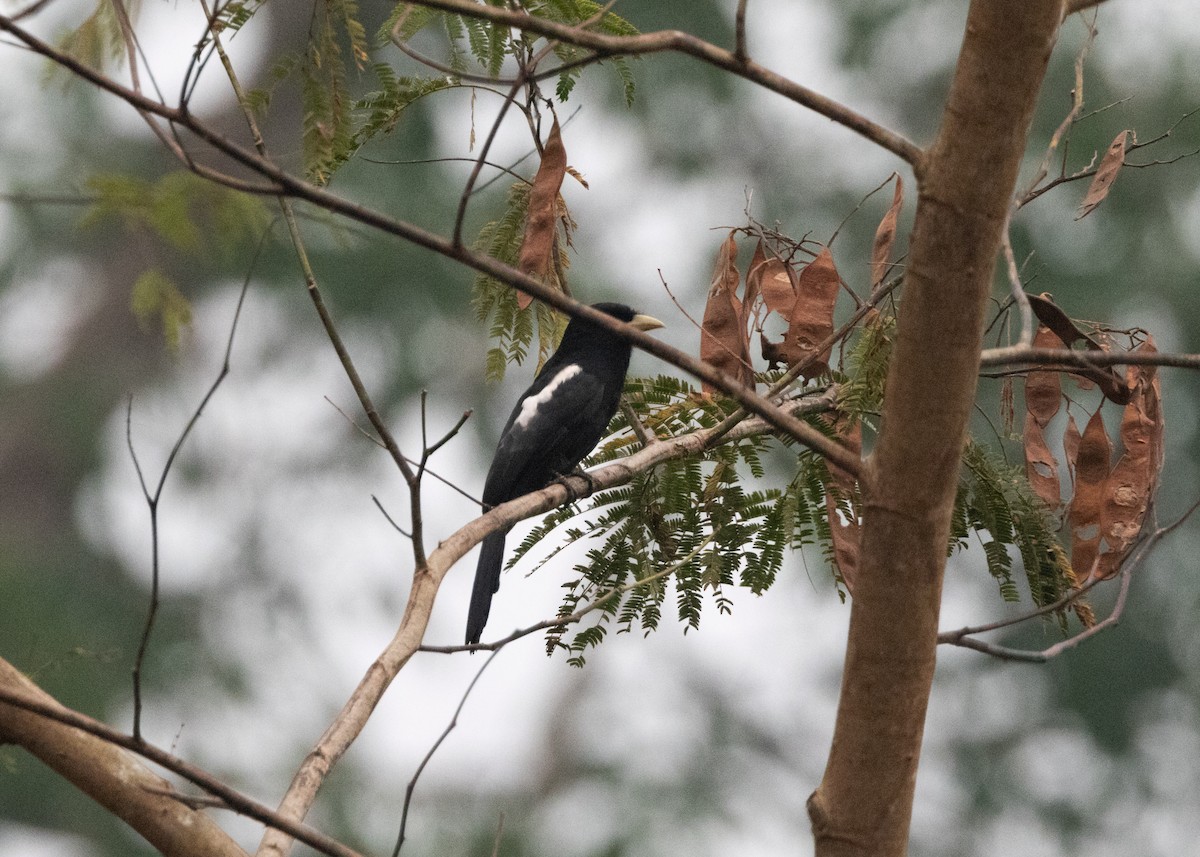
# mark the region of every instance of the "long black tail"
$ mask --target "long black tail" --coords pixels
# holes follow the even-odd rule
[[[501,531],[487,536],[482,543],[467,620],[465,640],[467,645],[479,643],[489,615],[492,598],[499,587],[504,554],[506,532]]]

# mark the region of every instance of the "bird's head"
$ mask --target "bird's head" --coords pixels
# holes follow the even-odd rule
[[[636,312],[633,308],[623,304],[610,302],[592,304],[592,308],[601,311],[642,331],[647,331],[664,327],[664,323],[654,317]]]

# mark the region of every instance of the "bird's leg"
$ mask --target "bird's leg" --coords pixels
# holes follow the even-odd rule
[[[568,501],[573,503],[584,497],[589,496],[597,490],[596,481],[582,467],[577,465],[569,474],[559,474],[550,484],[561,484],[568,494]],[[583,479],[588,485],[586,493],[580,494],[569,481],[569,477],[577,477]]]

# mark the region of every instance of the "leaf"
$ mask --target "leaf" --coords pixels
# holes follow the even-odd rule
[[[701,359],[748,386],[753,385],[753,375],[749,360],[749,351],[746,330],[741,321],[741,302],[736,295],[740,277],[736,266],[737,246],[732,230],[719,251],[709,290],[702,325],[700,351]],[[703,391],[712,393],[715,389],[705,381]]]
[[[126,44],[115,7],[110,0],[98,0],[95,9],[76,29],[67,33],[59,42],[58,46],[62,52],[99,71],[103,71],[107,60],[118,61],[125,58]],[[56,64],[50,66],[48,76],[58,73],[63,67]],[[74,81],[74,76],[67,76],[66,81]]]
[[[1000,410],[1003,430],[1006,435],[1011,435],[1013,431],[1015,414],[1012,376],[1006,376],[1001,383]]]
[[[1075,220],[1079,220],[1088,215],[1104,201],[1124,162],[1127,141],[1134,134],[1129,130],[1122,130],[1112,142],[1102,159],[1100,164],[1084,198],[1078,209]]]
[[[559,125],[556,117],[543,148],[541,163],[531,189],[524,237],[517,266],[521,271],[547,283],[556,282],[554,259],[558,225],[559,192],[567,168],[567,157],[561,138]],[[524,310],[532,301],[533,297],[522,292],[518,296],[518,306]]]
[[[1123,413],[1120,434],[1124,451],[1106,480],[1104,501],[1101,518],[1102,537],[1110,550],[1101,557],[1098,575],[1103,578],[1114,576],[1141,530],[1147,509],[1154,493],[1162,467],[1164,427],[1161,410],[1161,389],[1154,366],[1129,366],[1126,379],[1134,393]],[[1152,338],[1148,338],[1135,352],[1156,352]]]
[[[889,261],[896,235],[898,216],[903,204],[903,182],[899,173],[893,173],[895,179],[894,198],[891,206],[880,222],[874,238],[871,267],[872,275],[872,288],[877,287],[884,279],[889,269]]]
[[[158,322],[169,352],[178,353],[183,332],[191,323],[191,305],[173,282],[157,269],[150,269],[140,275],[133,286],[131,294],[131,310],[144,330]]]
[[[1111,444],[1104,425],[1100,407],[1089,420],[1073,457],[1075,473],[1075,490],[1067,512],[1067,520],[1071,530],[1072,544],[1072,566],[1080,582],[1085,582],[1090,577],[1099,552],[1101,533],[1101,513],[1105,498],[1106,484],[1111,466]]]
[[[1032,413],[1027,413],[1023,433],[1023,440],[1026,476],[1037,496],[1051,509],[1056,509],[1061,503],[1061,490],[1059,480],[1057,462],[1046,442],[1042,428]]]
[[[814,355],[815,347],[833,334],[833,313],[841,281],[830,250],[826,248],[800,272],[797,283],[797,296],[789,318],[789,327],[782,347],[788,365],[793,365]],[[813,377],[827,371],[832,348],[831,344],[823,353],[815,355],[815,363],[805,375]]]

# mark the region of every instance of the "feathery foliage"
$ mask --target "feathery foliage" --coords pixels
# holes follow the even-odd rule
[[[551,545],[533,566],[535,571],[578,544],[587,551],[566,583],[558,617],[565,621],[548,632],[547,650],[565,649],[570,665],[583,666],[587,652],[605,639],[610,631],[648,633],[658,628],[668,607],[687,629],[698,629],[705,604],[729,613],[735,588],[761,595],[775,583],[787,552],[813,545],[824,558],[843,599],[845,583],[838,575],[826,497],[832,492],[840,515],[856,520],[861,503],[857,490],[848,495],[836,484],[825,461],[808,450],[765,434],[726,442],[691,458],[667,462],[621,486],[550,513],[524,538],[509,562],[510,567],[542,545]],[[962,550],[978,538],[987,566],[1005,600],[1019,599],[1013,557],[1021,557],[1032,600],[1039,607],[1059,599],[1073,584],[1069,565],[1054,533],[1054,525],[1022,474],[976,443],[967,446],[948,551]],[[734,403],[701,394],[680,378],[632,378],[626,384],[625,399],[649,433],[664,438],[713,426],[734,409]],[[880,408],[894,319],[880,314],[866,323],[844,362],[849,371],[838,389],[838,413],[866,416]],[[631,454],[639,445],[624,413],[619,413],[587,465],[596,465]],[[597,605],[568,637],[570,616],[590,605]],[[833,434],[828,418],[809,416],[808,423],[826,434]],[[762,462],[772,456],[769,470]]]
[[[980,444],[970,441],[964,451],[963,468],[952,521],[951,548],[965,548],[972,531],[979,535],[989,573],[997,580],[1002,597],[1007,601],[1019,601],[1019,593],[1013,577],[1012,551],[1021,557],[1032,601],[1040,607],[1060,599],[1075,583],[1069,564],[1055,535],[1056,525],[1020,470],[1009,466]]]
[[[566,318],[548,306],[536,301],[523,311],[519,308],[516,293],[511,287],[485,274],[479,274],[475,280],[472,299],[478,320],[486,323],[490,317],[489,336],[495,343],[487,352],[486,377],[492,381],[503,379],[508,363],[522,363],[536,340],[538,369],[556,346],[565,328]],[[512,266],[517,264],[528,210],[530,185],[524,182],[516,182],[510,189],[506,207],[500,219],[488,223],[482,228],[474,246],[476,250]],[[569,260],[560,241],[558,269],[565,270]]]
[[[184,170],[170,173],[153,182],[121,174],[94,175],[87,183],[96,198],[80,222],[84,228],[116,221],[128,232],[152,234],[177,252],[194,259],[211,258],[227,261],[258,238],[271,221],[262,199],[219,186]],[[131,289],[131,310],[143,328],[158,326],[170,351],[177,353],[183,331],[191,322],[191,305],[170,277],[159,268],[151,266],[140,274]]]
[[[398,122],[404,110],[422,97],[457,85],[453,79],[445,77],[426,78],[405,76],[397,77],[391,67],[384,63],[376,63],[372,67],[381,88],[366,94],[355,103],[355,111],[364,114],[363,120],[353,135],[352,148],[355,152],[377,134],[391,132]]]
[[[112,173],[95,175],[86,184],[96,198],[82,219],[81,226],[93,226],[115,219],[131,231],[146,230],[180,252],[197,257],[215,254],[222,259],[230,259],[234,253],[256,238],[270,221],[263,199],[217,185],[189,172],[181,170],[168,173],[155,181],[149,181],[128,175]]]
[[[350,93],[345,52],[348,48],[356,69],[361,71],[368,58],[365,30],[357,19],[357,0],[317,0],[303,64],[300,69],[304,108],[302,131],[305,171],[310,180],[318,184],[327,184],[334,171],[348,158],[354,147],[354,133],[351,113],[353,99]]]
[[[192,316],[190,303],[171,279],[158,269],[148,269],[141,274],[135,282],[131,294],[131,309],[144,331],[157,325],[171,354],[178,354],[184,330],[190,325]]]
[[[895,316],[889,313],[873,313],[866,318],[847,357],[848,374],[840,385],[838,392],[838,408],[851,420],[865,420],[882,409],[884,387],[896,324]]]
[[[530,33],[514,37],[510,28],[469,16],[455,14],[407,3],[397,3],[376,34],[381,43],[394,39],[406,43],[438,22],[448,43],[449,67],[461,72],[468,69],[468,55],[483,73],[494,77],[499,75],[507,58],[514,57],[529,58],[540,49],[541,38]],[[591,0],[547,0],[524,5],[529,14],[571,26],[585,24],[596,31],[613,35],[635,35],[638,31],[630,22]],[[556,87],[556,94],[560,101],[567,101],[591,53],[577,46],[555,43],[552,51],[562,67]],[[627,57],[614,56],[597,63],[611,67],[619,80],[626,103],[631,105],[635,94],[635,83]],[[488,5],[504,5],[496,0],[488,0]]]

